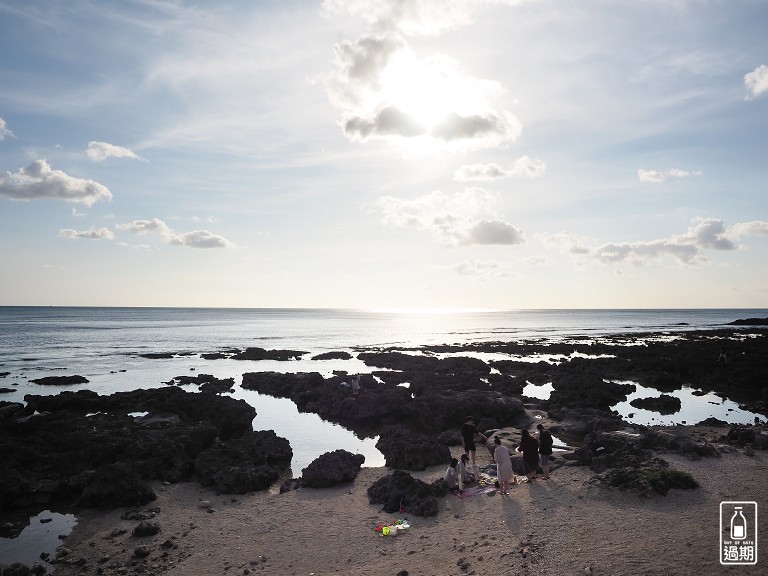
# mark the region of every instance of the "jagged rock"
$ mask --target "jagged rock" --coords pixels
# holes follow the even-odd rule
[[[392,513],[403,511],[413,515],[425,517],[437,515],[438,509],[437,497],[445,496],[447,489],[444,482],[440,479],[431,485],[414,478],[404,470],[395,470],[390,474],[377,480],[368,488],[367,493],[370,504],[382,504],[385,512]]]
[[[152,479],[174,482],[190,479],[195,472],[195,458],[218,440],[225,445],[229,440],[251,433],[255,410],[244,401],[205,393],[189,393],[176,387],[118,393],[103,397],[91,391],[63,392],[54,396],[26,395],[27,406],[20,410],[18,405],[0,408],[0,448],[4,469],[0,477],[0,510],[81,498],[84,506],[116,506],[147,503],[152,498],[144,483]],[[105,478],[117,466],[125,466],[128,472]],[[132,418],[128,412],[149,411],[146,416]],[[285,449],[280,447],[277,458],[284,460]]]
[[[384,429],[381,434],[375,446],[384,454],[386,466],[406,470],[423,470],[427,467],[449,462],[451,457],[450,449],[445,445],[440,443],[436,438],[417,433],[402,426],[391,426]]]
[[[303,486],[315,488],[328,487],[343,482],[350,482],[356,478],[366,458],[360,454],[353,454],[345,450],[335,450],[335,451],[323,454],[302,470],[302,480]]]
[[[290,465],[293,453],[287,440],[276,435],[272,430],[267,431],[254,431],[242,437],[215,444],[198,455],[195,461],[195,474],[202,485],[214,485],[219,492],[239,494],[266,489],[277,480]]]

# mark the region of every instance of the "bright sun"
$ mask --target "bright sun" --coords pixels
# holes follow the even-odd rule
[[[410,51],[401,51],[391,62],[381,77],[381,101],[396,107],[412,117],[429,131],[438,123],[451,113],[463,115],[477,113],[487,108],[488,103],[484,92],[486,87],[474,79],[462,77],[458,74],[456,62],[444,56],[434,56],[418,61]]]

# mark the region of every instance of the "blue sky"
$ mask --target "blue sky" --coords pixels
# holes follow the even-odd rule
[[[768,307],[768,10],[760,0],[579,0],[483,0],[169,1],[0,0],[0,269],[0,305],[54,305],[421,308]]]

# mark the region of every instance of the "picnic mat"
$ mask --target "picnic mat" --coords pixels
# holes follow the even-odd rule
[[[455,493],[458,497],[462,499],[477,495],[482,494],[488,493],[496,490],[496,488],[493,484],[487,485],[480,484],[475,486],[470,487],[460,492]]]

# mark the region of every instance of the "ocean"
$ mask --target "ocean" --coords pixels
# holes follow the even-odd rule
[[[523,340],[554,341],[591,338],[617,333],[666,332],[723,328],[736,319],[768,316],[768,309],[586,310],[438,311],[431,312],[319,309],[127,308],[65,307],[0,307],[0,375],[0,387],[12,390],[0,395],[0,400],[23,402],[25,394],[55,394],[63,390],[88,389],[104,394],[134,389],[161,387],[176,376],[202,374],[235,379],[235,397],[247,401],[256,408],[255,429],[270,429],[289,440],[295,454],[291,469],[296,476],[319,454],[340,448],[366,456],[366,466],[383,466],[383,456],[375,447],[376,438],[360,438],[340,426],[323,421],[314,414],[299,413],[291,400],[273,398],[239,388],[243,373],[261,371],[295,372],[316,371],[328,377],[336,370],[364,373],[372,371],[359,360],[311,360],[312,355],[330,351],[354,351],[358,347],[413,347],[423,345]],[[632,413],[636,423],[693,423],[710,415],[733,421],[751,422],[754,415],[717,396],[693,397],[690,392],[680,391],[686,410],[665,420],[624,405],[615,407],[625,416]],[[307,351],[303,359],[286,362],[270,361],[202,360],[200,353],[253,346]],[[76,386],[42,386],[29,381],[46,375],[83,375],[90,383]],[[183,354],[170,359],[149,359],[138,356],[150,352],[170,352]],[[546,387],[528,387],[525,394],[541,397],[548,393]]]

